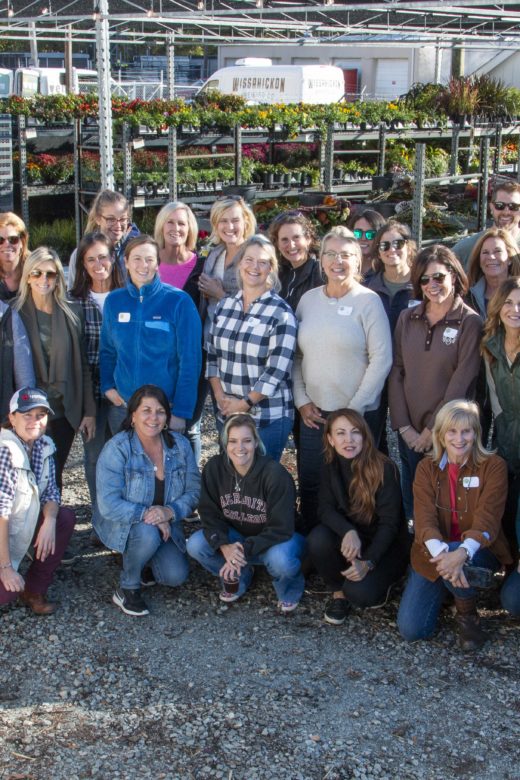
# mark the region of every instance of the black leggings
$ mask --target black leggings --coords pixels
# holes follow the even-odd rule
[[[59,489],[62,490],[62,478],[63,470],[72,446],[75,435],[75,431],[65,417],[61,417],[56,419],[50,419],[47,426],[47,433],[54,441],[56,448],[55,456],[56,474],[56,481]]]
[[[396,581],[405,573],[409,558],[409,544],[400,537],[392,544],[385,555],[371,571],[360,582],[352,582],[344,578],[341,574],[348,566],[341,552],[341,538],[325,525],[318,525],[312,530],[307,539],[309,554],[318,573],[334,591],[342,590],[346,598],[353,604],[359,607],[370,607],[384,602],[390,585]]]

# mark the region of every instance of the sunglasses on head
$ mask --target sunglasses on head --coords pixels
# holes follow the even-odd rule
[[[0,236],[0,245],[1,247],[4,243],[8,243],[12,246],[18,245],[21,239],[20,236],[16,236],[12,235],[13,236],[3,237]]]
[[[377,232],[376,230],[370,229],[366,231],[359,229],[354,229],[353,232],[355,238],[359,240],[360,239],[365,238],[368,240],[373,240]]]
[[[44,271],[39,269],[35,269],[29,273],[31,278],[37,279],[43,276],[50,280],[54,280],[57,277],[58,273],[57,271]]]
[[[520,203],[512,202],[507,203],[500,201],[494,201],[493,206],[499,211],[503,211],[507,208],[510,212],[518,212],[520,209]]]
[[[381,241],[379,244],[379,250],[385,252],[391,249],[396,249],[398,250],[402,249],[407,242],[407,239],[401,238],[402,239],[397,239],[390,241]]]
[[[446,273],[441,272],[437,272],[430,275],[425,274],[421,276],[419,280],[420,286],[424,286],[428,285],[430,281],[434,281],[440,283],[444,282],[445,278],[449,275]]]

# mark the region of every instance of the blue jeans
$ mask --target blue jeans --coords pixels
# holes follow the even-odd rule
[[[154,526],[141,522],[132,524],[123,556],[123,568],[120,578],[121,587],[127,589],[140,589],[142,569],[147,565],[151,566],[155,579],[158,583],[172,587],[180,586],[187,578],[189,573],[189,562],[187,554],[176,545],[171,538],[164,542],[159,530]]]
[[[409,447],[399,433],[398,438],[398,445],[401,462],[401,487],[406,519],[413,518],[413,483],[417,466],[425,454],[416,452]]]
[[[516,568],[507,578],[501,590],[501,601],[503,608],[507,610],[513,617],[520,617],[520,574]]]
[[[109,402],[109,406],[107,418],[111,433],[113,436],[120,431],[121,425],[126,417],[127,413],[127,405],[116,406]]]
[[[108,399],[103,399],[97,403],[96,424],[96,432],[93,439],[83,444],[84,448],[84,468],[92,505],[95,506],[96,496],[96,466],[99,455],[105,444],[111,438],[111,433],[108,422],[108,414],[110,406]]]
[[[304,578],[301,572],[301,559],[305,546],[305,538],[296,532],[288,541],[274,545],[264,552],[249,559],[248,564],[241,571],[238,594],[242,596],[248,588],[253,578],[253,565],[265,565],[270,575],[273,579],[273,585],[277,596],[280,601],[297,603],[301,599],[304,589]],[[203,531],[199,530],[190,537],[187,542],[187,550],[189,555],[196,560],[208,571],[215,576],[219,576],[219,572],[225,562],[224,557],[220,551],[215,551],[206,540]],[[243,542],[245,537],[231,527],[228,532],[228,543]]]
[[[279,462],[282,455],[293,424],[292,420],[288,417],[282,417],[267,425],[258,427],[258,432],[266,450],[266,454],[275,460]]]
[[[404,639],[411,641],[430,638],[435,632],[438,616],[448,589],[456,598],[466,599],[474,598],[478,591],[473,588],[455,588],[450,582],[439,577],[432,582],[412,569],[409,576],[400,604],[397,619],[397,626]],[[500,564],[493,554],[486,548],[480,548],[475,554],[472,560],[473,565],[484,567],[496,572],[500,568]],[[460,547],[460,542],[449,542],[450,552]]]

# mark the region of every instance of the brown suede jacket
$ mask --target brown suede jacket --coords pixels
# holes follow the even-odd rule
[[[488,547],[502,564],[512,563],[512,558],[501,524],[508,489],[507,468],[505,461],[497,455],[491,455],[478,467],[471,459],[460,469],[457,488],[457,502],[462,540],[469,538],[476,540],[483,547]],[[434,581],[439,576],[436,567],[429,562],[431,556],[424,542],[434,539],[450,542],[451,516],[448,468],[437,465],[430,457],[425,457],[418,465],[413,488],[415,537],[411,553],[411,562],[414,570],[429,580]]]

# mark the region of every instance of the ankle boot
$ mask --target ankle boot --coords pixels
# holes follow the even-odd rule
[[[455,597],[456,615],[456,620],[458,625],[459,643],[460,648],[464,651],[474,651],[480,648],[485,642],[487,637],[481,628],[478,614],[476,606],[477,601],[476,597],[472,598],[461,598]]]
[[[26,588],[20,595],[20,599],[27,607],[31,609],[34,614],[41,615],[49,615],[54,613],[56,609],[56,604],[48,601],[44,594],[30,592]]]

